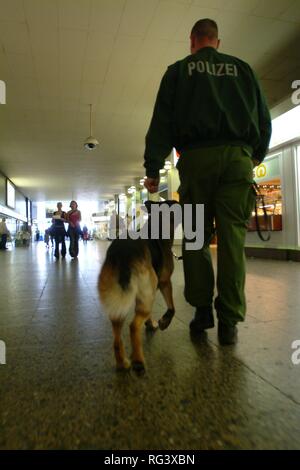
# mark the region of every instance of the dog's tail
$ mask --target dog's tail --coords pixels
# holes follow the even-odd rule
[[[138,270],[138,265],[145,256],[144,248],[138,239],[135,241],[129,239],[125,240],[114,240],[108,249],[105,261],[101,270],[99,278],[98,286],[100,298],[105,311],[112,320],[124,319],[128,312],[133,305],[135,301],[140,282]]]

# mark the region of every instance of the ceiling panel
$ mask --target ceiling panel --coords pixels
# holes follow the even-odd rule
[[[300,2],[293,0],[56,0],[0,0],[0,78],[7,81],[7,105],[0,107],[0,168],[32,198],[65,199],[86,194],[90,199],[124,191],[124,186],[132,184],[135,177],[142,177],[145,135],[149,126],[160,81],[168,65],[189,54],[189,36],[192,26],[200,17],[209,16],[218,21],[221,40],[221,51],[236,55],[253,65],[261,78],[269,102],[273,104],[290,94],[292,79],[299,79],[300,61],[299,34]],[[89,102],[93,102],[93,131],[100,144],[95,152],[86,152],[82,145],[89,132]]]
[[[84,81],[94,82],[101,83],[105,80],[105,77],[108,69],[109,63],[108,61],[84,60],[82,79]]]
[[[0,10],[1,14],[0,19],[0,28],[1,26],[1,22],[8,21],[21,22],[25,22],[25,15],[23,5],[23,0],[10,0],[9,2],[6,0],[0,0]]]
[[[156,11],[152,21],[147,32],[147,36],[151,38],[162,39],[170,39],[174,38],[175,34],[179,27],[185,14],[191,5],[183,3],[179,3],[172,1],[161,1]]]
[[[8,64],[12,77],[16,77],[31,78],[36,76],[36,74],[31,53],[30,55],[24,54],[7,54],[6,56]]]
[[[83,81],[81,85],[80,96],[80,103],[86,105],[93,104],[97,103],[97,102],[102,90],[102,84],[97,82],[85,81]]]
[[[146,37],[143,42],[140,50],[136,59],[136,63],[140,68],[145,69],[151,68],[151,67],[156,65],[162,61],[166,51],[169,46],[169,41],[165,39],[162,39]]]
[[[56,53],[46,56],[42,56],[36,55],[34,57],[35,64],[34,69],[39,80],[39,83],[43,83],[42,88],[46,88],[50,80],[55,82],[59,76],[60,71],[59,66],[59,59],[58,54],[54,54]]]
[[[155,13],[160,0],[156,0],[149,2],[149,0],[127,0],[122,17],[119,29],[119,34],[132,35],[143,36],[145,35]]]
[[[251,14],[259,4],[261,0],[231,0],[227,1],[223,8],[226,10],[233,11],[242,12],[246,14]]]
[[[58,28],[58,4],[60,0],[24,0],[24,5],[26,16],[26,20],[28,24],[30,29],[32,28],[39,29],[45,31]]]
[[[276,66],[271,68],[268,73],[267,72],[264,76],[265,79],[275,80],[279,80],[279,81],[283,79],[292,71],[297,68],[297,64],[295,63],[291,71],[291,59],[286,57],[285,56],[282,60],[277,63]]]
[[[62,60],[69,58],[79,60],[83,58],[87,45],[88,33],[85,31],[76,30],[60,29],[59,42],[60,52]]]
[[[226,9],[231,0],[194,0],[192,3],[199,6],[204,7],[208,7],[216,9]]]
[[[7,54],[25,54],[30,55],[31,51],[28,30],[26,24],[22,23],[18,23],[2,22],[0,25],[0,39],[1,45],[4,49]]]
[[[3,48],[0,48],[0,78],[8,83],[11,72],[9,67],[8,62],[7,54],[5,54]]]
[[[58,3],[59,11],[58,13],[59,17],[59,27],[67,29],[88,29],[89,25],[91,10],[91,0],[64,0],[63,2],[59,1]]]
[[[300,23],[300,5],[298,0],[294,0],[291,4],[289,8],[280,16],[280,19],[288,21]]]
[[[121,20],[124,10],[126,4],[126,0],[91,0],[91,10],[90,25],[91,29],[103,33],[116,34],[119,28]]]
[[[65,83],[68,89],[68,83],[75,80],[80,81],[82,78],[83,69],[84,63],[83,56],[65,55],[60,55],[59,63],[60,69],[59,68],[60,73],[59,73],[61,81]]]
[[[87,60],[96,60],[100,62],[102,61],[107,62],[111,55],[115,40],[115,36],[112,34],[104,33],[100,31],[89,31],[86,50],[85,52],[85,56]]]
[[[280,16],[284,14],[290,7],[294,2],[294,0],[261,0],[257,6],[254,9],[252,13],[255,15],[260,16],[271,17],[275,18]]]

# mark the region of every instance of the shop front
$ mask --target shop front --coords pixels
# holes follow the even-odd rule
[[[271,153],[265,158],[264,162],[255,169],[254,175],[254,179],[259,187],[260,193],[264,195],[264,203],[268,217],[268,222],[266,225],[262,204],[258,204],[258,222],[263,235],[269,230],[271,236],[269,241],[263,242],[258,236],[256,232],[257,228],[254,213],[249,223],[249,227],[246,239],[246,254],[249,256],[267,257],[279,259],[289,259],[300,260],[299,230],[299,147],[294,142],[284,144],[275,152]]]

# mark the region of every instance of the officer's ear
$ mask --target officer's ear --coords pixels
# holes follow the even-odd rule
[[[190,51],[192,55],[195,51],[195,48],[196,44],[195,35],[191,35],[190,38]]]

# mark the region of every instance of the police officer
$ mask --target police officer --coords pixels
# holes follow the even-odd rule
[[[183,241],[183,257],[186,300],[196,308],[195,316],[190,325],[191,333],[200,334],[205,330],[214,327],[213,300],[215,282],[209,244],[213,234],[215,221],[218,243],[217,279],[217,296],[214,303],[218,319],[218,336],[221,344],[234,344],[237,340],[237,322],[244,320],[246,309],[244,289],[245,281],[245,270],[244,247],[247,221],[251,214],[254,202],[254,195],[252,191],[252,175],[254,166],[264,160],[271,135],[271,119],[264,97],[254,73],[249,65],[236,57],[220,53],[217,24],[212,19],[200,19],[192,29],[190,39],[191,55],[169,66],[161,81],[149,130],[146,137],[145,160],[146,175],[145,186],[151,194],[159,189],[159,170],[164,166],[164,160],[175,146],[181,155],[177,165],[180,178],[179,196],[181,204],[204,204],[205,240],[203,249],[195,251],[187,250]]]

